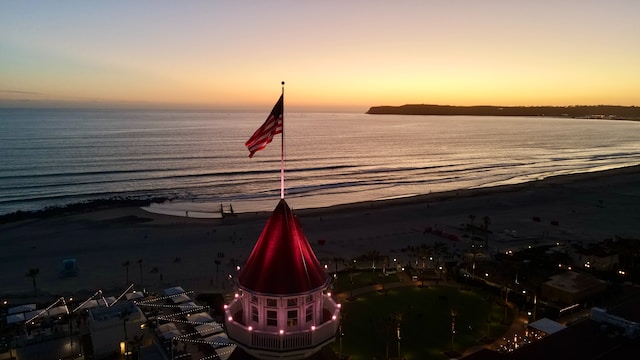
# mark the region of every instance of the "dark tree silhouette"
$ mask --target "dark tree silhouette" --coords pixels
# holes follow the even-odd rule
[[[123,322],[124,342],[124,346],[125,357],[128,358],[128,340],[127,329],[126,325],[130,315],[131,315],[131,311],[129,309],[125,309],[127,310],[123,310],[118,316]]]
[[[216,266],[216,286],[218,286],[219,278],[219,267],[221,263],[222,262],[218,259],[214,260],[214,262]]]
[[[140,276],[140,285],[142,288],[143,284],[143,274],[142,267],[143,259],[141,258],[137,260],[138,266],[139,264]]]
[[[129,283],[129,271],[130,261],[127,259],[123,264],[123,265],[126,269],[126,283],[124,284],[128,285]]]
[[[32,280],[33,287],[34,291],[34,297],[37,297],[37,293],[36,278],[39,274],[39,269],[37,268],[30,268],[25,275],[26,277],[30,277]]]

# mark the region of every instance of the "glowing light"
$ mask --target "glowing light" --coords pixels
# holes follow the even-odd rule
[[[341,304],[339,302],[337,305],[338,308],[341,308]]]
[[[236,292],[234,295],[235,298],[238,298],[239,296],[238,292],[237,294]]]
[[[281,336],[282,335],[284,334],[284,330],[281,329],[279,332]]]
[[[329,297],[331,297],[332,293],[331,295],[331,292],[328,292],[327,295]]]
[[[317,328],[313,325],[311,327],[312,332],[313,331]]]
[[[223,308],[226,309],[228,308],[228,305],[226,304],[224,304]]]
[[[233,321],[233,317],[231,316],[229,316],[228,319],[229,322]]]
[[[253,329],[252,325],[251,327],[250,325],[248,328],[249,331],[252,331]]]
[[[332,320],[336,320],[337,319],[336,315],[333,315],[332,318]]]

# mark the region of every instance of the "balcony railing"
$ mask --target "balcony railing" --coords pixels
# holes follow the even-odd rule
[[[237,321],[233,320],[226,323],[227,331],[229,337],[239,343],[251,348],[272,351],[284,351],[308,348],[312,348],[325,343],[335,337],[339,323],[339,306],[330,297],[324,297],[323,302],[323,313],[328,313],[333,315],[326,321],[311,328],[306,330],[290,331],[284,331],[280,333],[252,329]],[[227,318],[231,317],[235,319],[234,315],[243,309],[239,301],[234,301],[227,306],[226,313]]]

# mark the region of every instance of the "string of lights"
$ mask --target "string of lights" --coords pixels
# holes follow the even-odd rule
[[[192,291],[187,291],[165,296],[160,297],[156,297],[139,301],[134,301],[136,305],[140,305],[145,306],[150,303],[152,303],[169,299],[183,295],[186,295],[191,294],[195,291],[190,290]],[[178,306],[176,305],[166,305],[169,306]]]

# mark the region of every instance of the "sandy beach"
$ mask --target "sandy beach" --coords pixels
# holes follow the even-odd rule
[[[403,263],[414,261],[406,250],[408,246],[445,242],[454,250],[465,252],[467,245],[462,235],[461,225],[469,222],[472,214],[479,223],[487,215],[490,219],[491,240],[489,245],[493,252],[551,242],[593,242],[616,236],[640,239],[640,166],[598,172],[555,177],[524,184],[430,194],[407,198],[336,206],[327,208],[294,210],[304,227],[305,233],[321,262],[326,265],[333,258],[351,259],[374,249]],[[261,232],[269,213],[239,214],[236,218],[202,219],[155,214],[136,207],[124,207],[0,224],[0,296],[14,303],[33,298],[32,281],[24,275],[30,268],[40,269],[36,279],[39,301],[46,301],[60,295],[88,296],[99,290],[110,296],[118,296],[130,283],[153,291],[171,285],[180,285],[187,289],[204,292],[230,289],[226,277],[235,271],[235,264],[243,263]],[[79,269],[78,276],[60,277],[61,263],[64,258],[76,258]],[[460,236],[461,241],[452,241],[432,233],[424,233],[427,227]],[[274,209],[280,199],[273,199]]]

